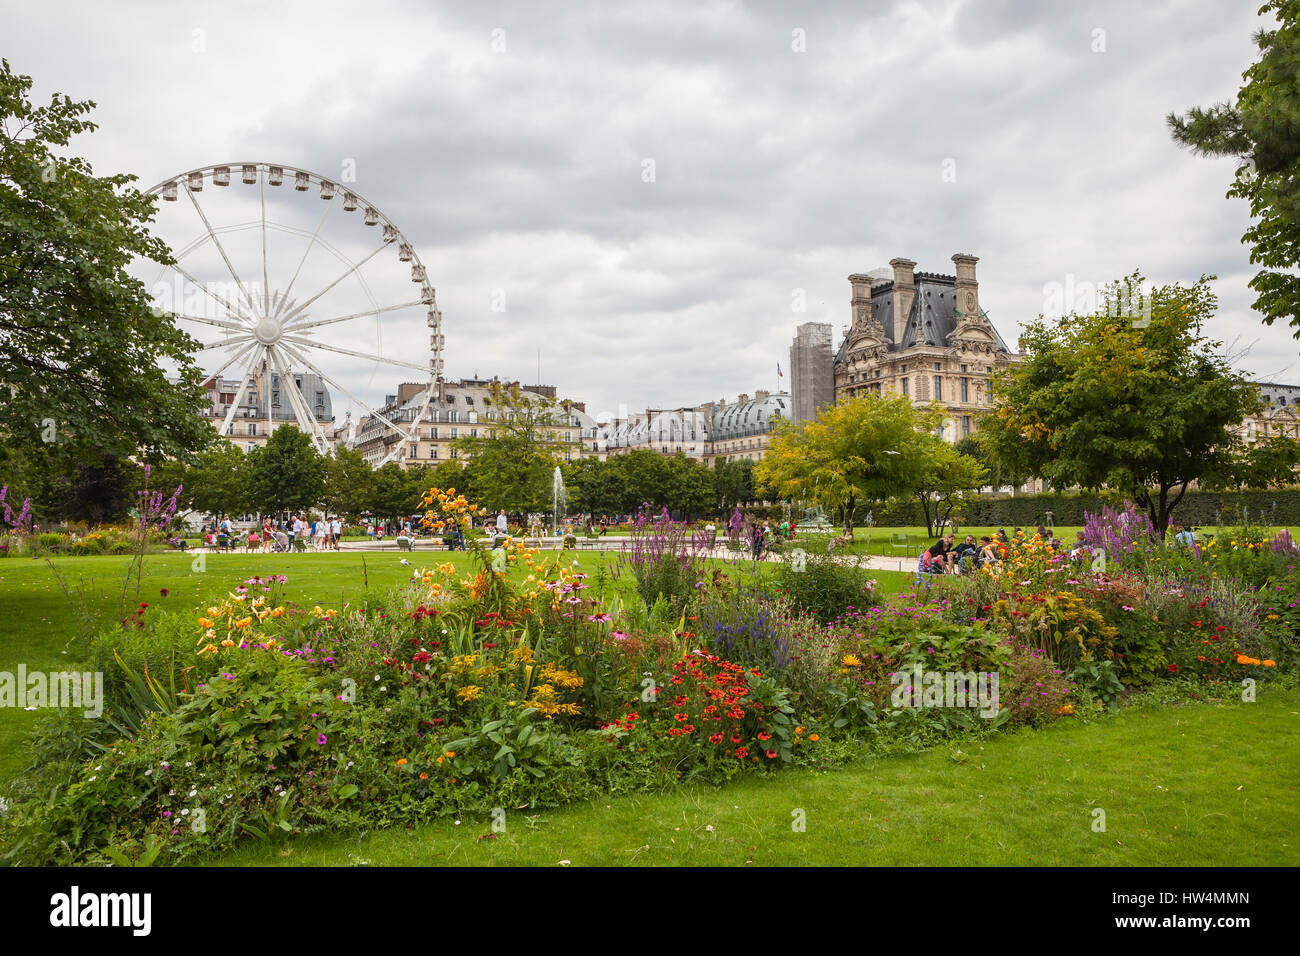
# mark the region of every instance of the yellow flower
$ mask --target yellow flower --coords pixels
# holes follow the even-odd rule
[[[847,654],[842,659],[842,663],[845,667],[850,668],[861,667],[861,662],[854,654]]]
[[[461,700],[466,702],[479,699],[481,692],[481,688],[476,685],[470,685],[460,689],[457,693]]]
[[[457,755],[455,751],[449,750],[445,752],[446,757],[453,758]]]

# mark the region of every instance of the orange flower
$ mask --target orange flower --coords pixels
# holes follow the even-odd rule
[[[404,766],[408,762],[406,758],[400,758],[397,762],[396,766]]]
[[[809,739],[814,742],[817,742],[819,739],[819,735],[814,733],[809,736]]]

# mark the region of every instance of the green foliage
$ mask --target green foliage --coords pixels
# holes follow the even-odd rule
[[[188,455],[211,439],[211,426],[198,415],[204,400],[192,354],[198,343],[175,328],[172,315],[156,314],[144,285],[126,272],[134,257],[161,263],[172,262],[169,250],[146,229],[154,214],[153,200],[131,187],[133,176],[95,177],[87,161],[58,153],[75,136],[93,132],[97,126],[85,117],[95,105],[56,94],[47,106],[34,108],[28,98],[32,79],[12,72],[7,60],[0,62],[0,328],[5,346],[0,351],[0,429],[6,445],[57,455],[67,474],[84,455],[89,462],[141,455],[154,460],[166,455]],[[181,386],[169,382],[160,363],[179,365]],[[44,442],[50,428],[57,432],[54,443]]]
[[[1255,37],[1261,56],[1243,75],[1245,81],[1234,102],[1190,110],[1185,116],[1169,115],[1167,121],[1175,141],[1204,155],[1240,159],[1228,197],[1247,199],[1254,220],[1242,238],[1251,245],[1251,262],[1265,267],[1249,283],[1258,295],[1252,307],[1263,315],[1266,325],[1283,319],[1300,332],[1300,234],[1300,118],[1300,86],[1296,84],[1297,64],[1300,59],[1300,3],[1295,0],[1268,0],[1259,9],[1259,15],[1276,17],[1277,27],[1260,30]]]
[[[1079,685],[1081,689],[1097,698],[1108,707],[1116,707],[1126,688],[1115,672],[1115,662],[1110,660],[1090,660],[1080,662],[1070,671],[1069,678]]]
[[[1251,463],[1235,427],[1261,404],[1256,385],[1232,370],[1217,352],[1217,344],[1200,336],[1201,325],[1215,313],[1216,300],[1206,276],[1190,286],[1169,285],[1145,290],[1141,276],[1136,273],[1109,287],[1106,299],[1094,315],[1069,315],[1053,325],[1041,320],[1028,324],[1024,337],[1028,360],[1013,364],[998,378],[996,408],[982,419],[980,427],[997,456],[1017,469],[1044,477],[1057,487],[1109,488],[1141,503],[1156,529],[1164,529],[1191,481],[1229,483]]]
[[[465,460],[464,472],[477,500],[513,514],[551,510],[553,474],[564,444],[556,430],[566,426],[566,411],[554,402],[523,392],[516,384],[506,387],[495,385],[491,387],[490,409],[498,415],[495,421],[480,417],[477,438],[462,434],[454,446]]]
[[[612,456],[603,461],[591,457],[568,465],[564,474],[570,498],[570,509],[596,514],[634,514],[647,503],[655,511],[666,508],[673,512],[694,516],[715,513],[720,496],[746,492],[744,475],[753,470],[740,467],[741,463],[719,463],[721,478],[704,462],[681,453],[665,454],[647,449],[639,449],[624,454]]]
[[[325,462],[325,483],[320,502],[329,514],[354,517],[367,508],[372,496],[373,471],[360,451],[339,445]],[[421,480],[417,488],[426,488],[438,483]]]
[[[266,444],[248,453],[246,471],[250,500],[259,504],[259,512],[305,511],[317,505],[324,489],[325,477],[324,461],[314,447],[310,437],[293,425],[281,424],[273,431]]]
[[[796,609],[811,614],[824,624],[844,614],[847,609],[871,606],[872,596],[868,572],[828,552],[829,535],[804,534],[797,539],[794,547],[784,549],[776,566],[773,580],[777,587],[787,595]]]
[[[783,498],[813,501],[845,512],[845,525],[850,526],[858,500],[876,502],[910,494],[928,480],[927,470],[936,440],[931,423],[917,412],[909,396],[879,396],[867,394],[822,410],[817,419],[796,426],[785,421],[779,425],[768,450],[754,472],[757,480],[771,484]]]

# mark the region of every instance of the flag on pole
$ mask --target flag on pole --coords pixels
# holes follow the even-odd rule
[[[783,377],[783,373],[782,373],[780,364],[778,361],[777,365],[778,377]]]

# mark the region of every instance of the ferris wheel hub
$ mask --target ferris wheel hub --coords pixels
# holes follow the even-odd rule
[[[258,342],[266,347],[278,343],[283,333],[281,323],[274,318],[268,316],[260,319],[254,329],[254,335]]]

